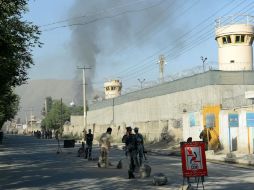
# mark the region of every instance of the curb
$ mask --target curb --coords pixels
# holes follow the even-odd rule
[[[206,160],[211,163],[219,164],[223,164],[232,165],[236,167],[248,169],[254,170],[254,160],[248,160],[233,158],[220,157],[216,159],[210,158],[209,159],[209,155],[205,156],[207,157]],[[181,155],[180,151],[162,151],[158,149],[148,149],[147,152],[150,153],[159,155],[164,156],[170,156],[177,157],[181,157]],[[117,149],[122,150],[123,145],[115,144],[112,146]]]
[[[209,162],[217,164],[224,164],[233,165],[237,167],[249,169],[253,170],[254,168],[254,160],[247,160],[231,158],[228,158],[224,157],[226,158],[213,159],[209,158],[205,159]],[[150,150],[148,151],[154,154],[165,156],[171,156],[180,157],[181,155],[181,153],[179,152],[171,152],[165,153],[167,152],[162,152],[159,150]]]

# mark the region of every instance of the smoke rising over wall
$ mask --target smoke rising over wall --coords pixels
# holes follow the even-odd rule
[[[91,99],[95,94],[92,84],[94,79],[96,70],[99,69],[102,64],[108,64],[103,61],[99,62],[97,57],[104,56],[106,60],[108,56],[120,51],[124,52],[127,47],[133,43],[137,46],[142,47],[152,43],[161,43],[157,41],[153,42],[146,38],[152,38],[158,29],[159,26],[169,22],[177,5],[174,1],[150,0],[132,0],[128,1],[120,0],[76,0],[69,13],[71,18],[73,18],[69,23],[72,33],[70,45],[75,66],[80,66],[91,67],[92,69],[87,70],[86,75],[87,91],[88,99]],[[82,86],[80,82],[76,87],[76,101],[82,102]],[[82,71],[77,69],[77,77],[81,82],[82,77]],[[143,54],[144,58],[148,55]],[[98,90],[103,91],[103,88]],[[77,18],[81,16],[85,17]],[[127,54],[131,52],[126,52]]]

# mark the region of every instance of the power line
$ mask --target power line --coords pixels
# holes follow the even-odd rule
[[[210,32],[210,33],[202,35],[201,39],[200,37],[198,41],[195,42],[197,43],[189,43],[189,45],[185,47],[187,47],[187,48],[182,50],[179,54],[175,55],[174,54],[171,60],[176,58],[182,55],[192,49],[196,47],[212,37],[213,37],[213,32]],[[243,13],[246,13],[247,12],[253,8],[253,6],[251,7],[246,11]],[[171,54],[167,54],[169,55],[166,55],[166,57],[170,57]],[[244,9],[246,8],[246,7],[250,7],[249,6],[248,4]],[[239,21],[238,19],[235,23],[238,21]],[[243,10],[243,9],[241,10],[242,12]],[[252,4],[254,5],[253,2]]]
[[[206,32],[200,36],[197,36],[195,39],[195,40],[191,40],[191,39],[187,41],[189,42],[187,46],[184,47],[185,52],[186,51],[186,47],[189,47],[189,45],[193,45],[193,41],[194,42],[196,41],[196,38],[199,39],[199,41],[203,42],[201,41],[203,41],[203,38],[201,38],[202,40],[200,40],[201,39],[199,38],[204,36],[207,37],[207,32]],[[174,47],[170,49],[170,52],[169,54],[168,52],[167,57],[170,57],[170,53],[174,52],[173,51],[175,47],[176,49],[177,47],[177,45],[174,46]],[[229,11],[231,11],[236,8],[237,8],[239,4],[236,6],[231,10]],[[250,5],[249,3],[244,9]],[[146,64],[142,65],[140,66],[145,66]],[[199,25],[195,26],[195,29],[197,26]],[[214,25],[209,24],[212,26]],[[148,56],[151,57],[153,56]],[[240,3],[242,3],[241,1]],[[183,35],[182,37],[184,37]],[[155,61],[154,59],[153,61]],[[146,68],[148,68],[147,66]],[[129,74],[128,76],[130,76]],[[212,32],[213,34],[213,31]],[[199,43],[200,45],[200,42]]]
[[[178,39],[174,42],[180,41],[178,40],[182,39],[197,28],[201,25],[207,21],[214,15],[222,10],[230,4],[228,3],[232,4],[232,2],[227,3],[218,10],[216,11],[211,15],[200,23],[196,25],[196,26],[189,31],[188,31],[179,37],[176,38]],[[125,73],[123,74],[127,75],[131,72],[132,72],[134,68],[137,68],[144,67],[148,64],[146,63],[142,65],[136,65],[128,68],[121,71],[119,72],[121,73]],[[156,56],[160,53],[161,53],[161,49],[159,52],[158,50],[155,54],[151,55],[143,60],[142,62],[144,62],[144,61]],[[174,50],[177,46],[174,46],[174,47],[170,49],[170,51]],[[156,61],[156,59],[152,59],[150,63]],[[243,2],[241,2],[234,8],[238,7],[239,4]],[[190,38],[187,39],[190,40]],[[166,47],[168,46],[167,44]],[[211,25],[210,23],[209,25]]]
[[[40,27],[44,27],[53,25],[66,22],[77,19],[84,18],[91,16],[95,16],[105,12],[111,11],[115,9],[118,9],[122,7],[126,7],[130,5],[136,4],[140,2],[144,1],[146,0],[141,0],[137,1],[133,2],[135,3],[130,3],[118,6],[103,10],[96,12],[91,12],[89,15],[89,13],[86,15],[78,16],[70,18],[64,19],[65,20],[61,20],[54,22],[50,23],[39,26]]]
[[[164,2],[162,1],[158,2],[160,3],[154,4],[151,6],[146,7],[141,9],[133,10],[127,10],[117,14],[110,16],[105,16],[101,18],[96,18],[92,20],[86,22],[80,23],[81,22],[70,24],[59,26],[54,27],[47,29],[41,31],[51,31],[56,29],[69,27],[78,26],[83,26],[94,23],[98,21],[104,20],[120,16],[126,14],[137,12],[140,12],[145,10],[150,9],[154,7],[158,6]]]
[[[184,13],[183,15],[182,12],[179,12],[179,15],[176,15],[175,17],[179,16],[178,17],[178,18],[182,16],[188,12],[189,11],[190,11],[193,6],[197,4],[195,2],[194,4],[190,4],[192,5],[190,6],[185,10],[187,11],[183,11]],[[122,73],[126,73],[126,71],[130,70],[128,69],[133,69],[135,67],[139,67],[139,65],[135,65],[137,66],[130,67],[126,69],[123,70]],[[156,55],[150,56],[142,61],[145,61],[147,59],[152,58],[150,57],[156,56],[160,53],[158,52]],[[176,8],[176,10],[181,7],[182,7],[182,4],[180,5]],[[139,36],[142,38],[144,38],[144,35]],[[171,3],[170,6],[168,8],[173,5]],[[130,46],[127,48],[130,49]],[[197,2],[200,0],[195,1]],[[184,1],[183,4],[185,3]],[[140,32],[139,34],[141,34]],[[125,50],[126,52],[126,49]],[[120,72],[121,74],[121,71]]]
[[[166,11],[171,14],[171,13],[172,12],[168,11],[170,7],[171,7],[177,2],[175,1],[171,1],[173,2],[168,5],[170,6],[168,6],[159,14],[158,15],[155,19],[154,17],[153,20],[146,25],[141,27],[141,29],[134,33],[136,34],[134,35],[136,39],[141,38],[145,38],[143,37],[148,35],[147,30],[148,29],[152,27],[154,27],[154,25],[159,25],[162,21],[161,22],[162,17],[160,17],[164,14],[163,13],[161,13]],[[126,44],[125,43],[125,47],[127,47],[127,49],[126,49],[123,47],[118,48],[111,54],[116,54],[122,50],[123,49],[125,49],[125,51],[129,49],[131,47]],[[184,2],[178,6],[177,7],[176,9],[183,7],[181,6],[186,2],[182,1]],[[165,17],[167,18],[171,17],[169,16],[169,15]]]

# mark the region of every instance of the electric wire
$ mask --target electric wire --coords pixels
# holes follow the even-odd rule
[[[140,12],[145,10],[150,9],[154,7],[158,6],[164,2],[162,1],[161,1],[158,3],[144,8],[133,10],[127,10],[114,15],[109,16],[105,16],[101,18],[97,18],[84,22],[78,22],[76,23],[63,25],[54,27],[48,29],[40,30],[43,32],[55,30],[61,28],[71,27],[76,26],[83,26],[94,23],[98,21],[100,21],[104,20],[109,19],[123,15],[131,13]]]

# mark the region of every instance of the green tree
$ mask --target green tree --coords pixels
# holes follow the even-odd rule
[[[0,69],[1,73],[0,78],[0,129],[4,122],[14,117],[18,109],[18,97],[12,92],[15,87],[25,83],[27,79],[27,71],[33,63],[32,56],[32,48],[39,46],[40,48],[39,35],[40,33],[37,26],[34,25],[30,22],[24,20],[22,16],[27,10],[27,0],[0,0]]]
[[[43,120],[42,123],[42,128],[51,129],[60,129],[63,124],[67,121],[70,121],[70,111],[68,107],[59,100],[53,100],[52,108],[51,109]]]
[[[2,125],[3,127],[4,122],[10,119],[10,118],[14,118],[18,110],[19,101],[19,97],[17,95],[10,91],[10,92],[3,95],[0,99],[0,129]]]

